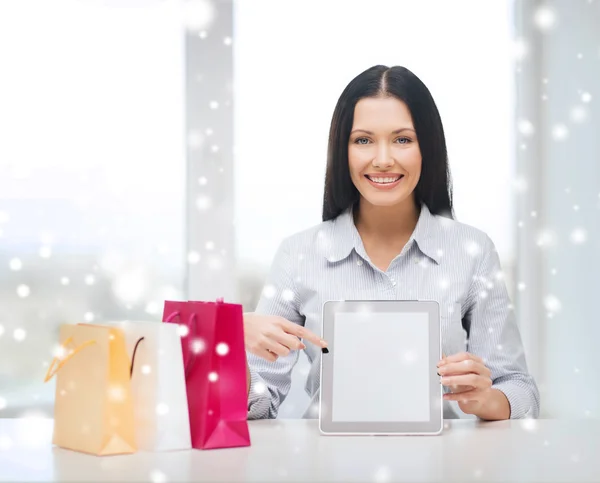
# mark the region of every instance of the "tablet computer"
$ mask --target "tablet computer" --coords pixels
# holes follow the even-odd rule
[[[440,305],[434,301],[356,301],[327,301],[323,307],[323,337],[328,343],[321,356],[321,388],[319,426],[322,434],[391,435],[434,435],[443,432],[443,410],[442,387],[437,371],[437,364],[441,358]]]

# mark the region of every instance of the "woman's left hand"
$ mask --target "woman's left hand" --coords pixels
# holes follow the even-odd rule
[[[441,382],[443,385],[451,388],[452,393],[448,393],[444,394],[444,400],[453,401],[458,401],[460,409],[467,414],[473,414],[477,413],[490,397],[492,384],[491,375],[491,371],[485,365],[480,357],[466,352],[463,352],[443,358],[438,364],[438,371],[441,377]]]

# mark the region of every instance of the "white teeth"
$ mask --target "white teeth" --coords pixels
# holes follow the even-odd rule
[[[370,179],[374,182],[383,184],[388,183],[392,183],[397,181],[401,177],[391,177],[379,178],[371,177]]]

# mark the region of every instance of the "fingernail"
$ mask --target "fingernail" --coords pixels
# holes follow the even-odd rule
[[[440,376],[441,376],[440,372],[438,370],[437,375]]]
[[[306,345],[302,343],[300,347],[301,351],[302,350],[306,349]]]
[[[323,347],[327,347],[328,344],[327,343],[325,340],[321,339],[321,346]]]

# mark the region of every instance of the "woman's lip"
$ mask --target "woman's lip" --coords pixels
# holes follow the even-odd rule
[[[367,176],[365,176],[365,177],[369,183],[377,189],[382,190],[389,190],[394,188],[403,180],[404,176],[401,176],[397,181],[383,184],[377,183],[373,181]],[[386,177],[390,177],[392,176],[388,176]]]

